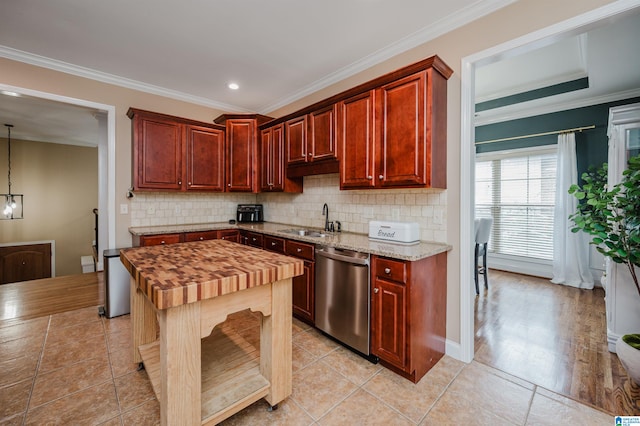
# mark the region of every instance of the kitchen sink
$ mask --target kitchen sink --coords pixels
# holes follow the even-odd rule
[[[328,236],[325,232],[303,228],[294,228],[292,229],[288,229],[278,230],[281,232],[294,235],[310,237],[315,237],[320,238]]]

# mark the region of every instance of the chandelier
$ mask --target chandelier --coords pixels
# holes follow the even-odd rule
[[[4,201],[2,205],[2,214],[0,214],[0,220],[15,219],[23,219],[23,194],[13,194],[11,190],[12,183],[11,180],[11,128],[14,126],[10,124],[6,124],[8,135],[7,142],[8,148],[8,194],[0,194],[0,201]]]

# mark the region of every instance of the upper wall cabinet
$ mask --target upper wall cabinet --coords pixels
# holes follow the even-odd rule
[[[284,123],[279,124],[262,130],[261,133],[260,156],[260,192],[289,192],[298,193],[302,192],[302,178],[291,179],[286,176],[284,162],[285,155],[284,144]]]
[[[437,55],[389,73],[273,121],[268,126],[284,123],[288,177],[340,172],[340,189],[394,188],[446,188],[446,146],[447,80],[453,72]]]
[[[134,190],[179,191],[222,191],[221,178],[224,168],[224,159],[223,152],[225,131],[224,127],[131,108],[126,114],[132,119],[132,177]]]
[[[423,187],[446,188],[446,77],[433,68],[428,68],[340,102],[339,140],[343,147],[341,162],[341,189],[404,187]]]
[[[226,125],[226,165],[225,172],[226,191],[237,192],[257,192],[259,188],[259,176],[258,167],[259,163],[258,152],[258,125],[270,121],[270,117],[253,114],[249,115],[233,115],[227,114],[217,117],[213,122]]]

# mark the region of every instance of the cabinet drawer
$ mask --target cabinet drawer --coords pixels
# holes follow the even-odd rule
[[[375,274],[376,278],[393,281],[401,283],[407,283],[407,266],[405,262],[383,258],[377,258],[375,261]]]
[[[224,240],[235,242],[239,242],[239,236],[240,234],[238,230],[231,229],[229,230],[222,230],[218,231],[218,238]]]
[[[218,231],[207,231],[191,232],[185,233],[184,241],[186,242],[199,241],[217,239],[218,235]]]
[[[140,246],[147,246],[178,243],[182,241],[182,234],[176,233],[178,234],[164,234],[156,235],[140,236]]]
[[[274,237],[268,236],[264,236],[264,249],[272,251],[279,253],[285,253],[285,240],[281,238]]]
[[[309,260],[314,260],[314,253],[315,249],[314,245],[299,242],[290,240],[287,240],[285,246],[285,253],[293,256]]]
[[[255,233],[251,232],[248,232],[245,237],[246,244],[256,247],[261,248],[263,248],[263,242],[264,238],[262,234]]]

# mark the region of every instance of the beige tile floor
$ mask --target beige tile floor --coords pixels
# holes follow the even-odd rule
[[[293,321],[293,393],[275,412],[268,412],[266,402],[260,401],[225,421],[226,425],[446,425],[454,424],[499,425],[614,424],[611,416],[479,363],[465,364],[446,356],[416,385],[377,365],[372,364],[333,342],[301,322]],[[129,316],[110,319],[97,317],[97,308],[87,308],[37,319],[0,324],[0,425],[70,425],[159,425],[159,408],[145,371],[138,372],[131,358]],[[248,312],[232,315],[224,325],[225,329],[239,334],[254,345],[258,345],[258,317]]]

